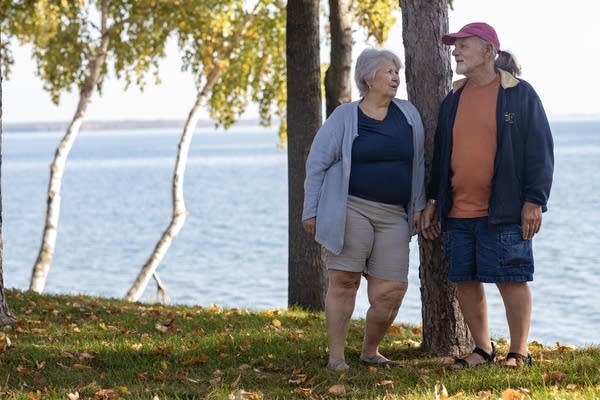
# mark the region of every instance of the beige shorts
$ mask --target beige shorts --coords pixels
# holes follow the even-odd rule
[[[382,279],[403,282],[408,282],[409,254],[409,243],[410,237],[406,211],[403,206],[386,204],[349,196],[343,249],[338,256],[324,249],[326,268],[352,272],[361,272]]]

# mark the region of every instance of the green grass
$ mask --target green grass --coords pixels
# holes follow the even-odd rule
[[[8,289],[6,294],[11,310],[18,318],[16,325],[2,329],[12,344],[0,352],[0,399],[302,399],[435,399],[437,383],[440,400],[445,398],[439,389],[442,384],[453,399],[547,399],[600,399],[600,348],[594,347],[576,349],[565,346],[546,346],[536,343],[529,345],[536,361],[532,367],[513,370],[491,365],[458,372],[447,371],[443,366],[451,360],[432,356],[420,350],[421,330],[417,327],[394,325],[382,343],[382,352],[402,363],[403,369],[387,370],[363,367],[357,364],[364,321],[351,321],[347,356],[353,370],[342,375],[326,371],[326,334],[323,314],[292,310],[252,311],[222,308],[152,305],[83,296],[48,296]],[[506,353],[506,341],[496,340],[500,353]],[[507,389],[515,389],[510,398]]]

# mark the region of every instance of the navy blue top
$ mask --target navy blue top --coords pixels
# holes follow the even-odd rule
[[[348,194],[365,199],[388,204],[405,205],[410,201],[413,153],[413,141],[412,128],[404,115],[395,104],[390,103],[386,117],[380,121],[367,116],[358,107],[358,136],[354,141],[352,147],[352,160]]]

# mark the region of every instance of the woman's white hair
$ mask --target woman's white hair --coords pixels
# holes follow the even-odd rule
[[[401,61],[397,55],[388,50],[380,50],[372,48],[369,48],[362,51],[356,62],[354,75],[355,81],[361,97],[365,96],[369,89],[367,81],[373,80],[378,69],[385,61],[392,61],[399,71],[403,66]]]

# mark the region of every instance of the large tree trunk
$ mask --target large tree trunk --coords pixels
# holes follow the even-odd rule
[[[3,272],[3,251],[2,228],[2,212],[1,179],[0,180],[0,327],[14,323],[16,319],[9,310],[4,293]],[[1,177],[2,155],[2,77],[1,62],[0,64],[0,179]]]
[[[78,105],[73,118],[64,136],[56,149],[54,159],[50,167],[50,175],[48,189],[46,219],[40,248],[36,262],[33,268],[29,289],[39,293],[43,292],[55,249],[61,201],[60,191],[67,158],[78,133],[89,102],[92,95],[105,60],[109,44],[109,37],[107,27],[107,2],[103,0],[101,15],[101,40],[94,57],[90,62],[89,73],[80,92]]]
[[[352,60],[352,27],[351,0],[329,0],[330,16],[329,14],[331,44],[330,53],[330,64],[325,76],[326,117],[328,117],[338,105],[351,101],[351,84],[350,75]]]
[[[448,31],[448,11],[447,0],[422,1],[418,0],[402,0],[403,41],[405,49],[406,76],[409,101],[414,103],[421,114],[426,132],[426,176],[429,176],[438,109],[441,102],[450,89],[452,75],[449,50],[447,46],[442,45],[441,36]],[[430,352],[440,355],[456,355],[469,349],[472,345],[470,337],[455,296],[455,286],[447,281],[446,276],[447,269],[440,240],[430,241],[420,237],[420,273],[423,327],[423,346]]]
[[[319,30],[319,0],[288,0],[287,7],[286,39],[287,73],[288,178],[289,213],[288,224],[288,305],[300,307],[311,310],[323,310],[327,283],[326,275],[320,248],[302,229],[301,219],[303,204],[303,185],[305,177],[305,162],[314,136],[322,122],[320,85]]]

